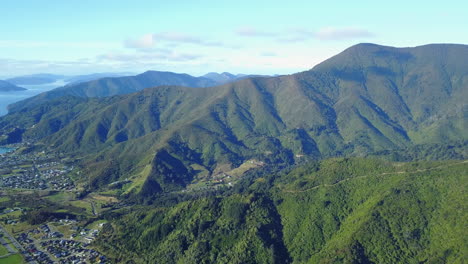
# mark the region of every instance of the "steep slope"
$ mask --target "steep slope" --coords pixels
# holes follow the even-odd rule
[[[145,190],[144,186],[153,186],[155,190],[170,190],[188,184],[197,173],[194,167],[199,166],[213,174],[239,165],[249,159],[269,160],[279,156],[283,161],[292,162],[304,156],[315,159],[343,155],[366,155],[371,152],[408,147],[420,143],[436,143],[445,144],[453,140],[466,141],[468,136],[465,132],[468,105],[464,99],[468,89],[468,61],[459,58],[468,58],[468,45],[434,45],[400,49],[367,44],[359,44],[308,71],[292,75],[267,78],[250,78],[212,88],[194,89],[172,86],[164,86],[145,90],[131,94],[99,99],[58,98],[38,106],[28,106],[17,113],[12,113],[0,119],[0,128],[7,132],[19,128],[24,130],[23,139],[41,141],[57,150],[88,156],[87,161],[96,188],[119,178],[128,177],[136,184],[134,191]],[[125,89],[125,86],[108,86],[113,89]],[[76,96],[88,96],[80,89]]]
[[[465,99],[468,95],[468,72],[466,60],[468,56],[468,49],[466,45],[444,44],[435,44],[422,46],[414,48],[397,48],[380,46],[372,44],[361,44],[352,47],[340,54],[314,67],[313,71],[331,74],[338,77],[341,97],[359,96],[362,104],[366,100],[372,103],[369,107],[376,107],[381,109],[381,114],[388,115],[389,119],[402,125],[414,142],[436,142],[441,139],[448,140],[457,139],[460,135],[466,139],[463,132],[467,127],[466,119],[468,112],[468,105]],[[348,109],[348,105],[343,105],[344,111]]]
[[[415,263],[419,262],[438,263],[463,263],[466,256],[463,223],[457,220],[466,218],[466,212],[456,208],[462,208],[467,202],[464,196],[467,162],[391,164],[373,160],[326,160],[313,169],[301,169],[288,175],[278,190],[278,197],[282,201],[278,208],[284,228],[285,243],[292,257],[299,263],[352,263],[356,261],[360,263]]]
[[[26,90],[25,88],[19,87],[11,83],[4,81],[0,80],[0,92],[4,92],[21,91]]]
[[[185,263],[464,263],[467,257],[467,233],[463,219],[467,217],[465,192],[468,163],[463,161],[404,163],[393,163],[367,159],[344,159],[340,158],[311,163],[286,173],[267,174],[255,179],[242,192],[233,191],[201,198],[194,196],[187,201],[171,203],[177,198],[156,200],[154,205],[111,214],[105,216],[112,224],[107,225],[96,244],[109,256],[121,263],[132,258],[136,262]]]
[[[277,212],[271,200],[267,197],[259,195],[233,195],[225,198],[213,197],[180,203],[172,207],[161,208],[138,211],[126,215],[113,226],[107,226],[98,244],[118,262],[123,263],[130,259],[138,263],[275,263],[286,263],[290,260],[281,236],[281,223]]]

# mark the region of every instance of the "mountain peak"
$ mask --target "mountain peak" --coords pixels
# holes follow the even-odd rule
[[[386,67],[397,68],[412,62],[428,64],[445,64],[449,59],[453,65],[462,65],[461,58],[468,56],[468,46],[457,44],[434,44],[412,47],[401,47],[401,48],[386,46],[370,43],[360,43],[346,49],[340,53],[321,63],[315,66],[312,70],[317,71],[323,71],[327,72],[342,69],[358,69],[356,68],[365,69],[371,67]]]
[[[236,80],[245,76],[247,76],[242,74],[235,75],[228,72],[216,73],[218,72],[211,72],[202,76],[202,77],[207,78],[211,80],[215,81],[219,83],[224,83]]]

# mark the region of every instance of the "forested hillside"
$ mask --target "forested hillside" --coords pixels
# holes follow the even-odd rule
[[[25,104],[21,111],[12,113],[0,119],[0,128],[4,132],[3,141],[10,142],[19,139],[43,143],[51,148],[73,155],[82,156],[92,178],[90,188],[102,188],[113,181],[128,178],[135,184],[130,188],[138,194],[147,182],[155,192],[182,188],[198,177],[200,171],[211,174],[231,170],[251,159],[264,160],[280,159],[291,164],[304,158],[317,159],[338,156],[367,156],[373,153],[399,151],[406,149],[428,149],[430,145],[439,144],[446,154],[438,155],[450,158],[464,158],[467,151],[458,149],[449,154],[451,145],[466,146],[468,80],[467,63],[468,49],[466,45],[437,44],[410,48],[396,48],[367,44],[360,44],[352,47],[307,71],[287,76],[249,78],[220,86],[196,89],[174,86],[164,86],[148,89],[132,94],[101,98],[88,98],[67,96],[48,100],[38,105]],[[116,79],[103,79],[95,82],[131,79],[125,77]],[[136,77],[141,81],[147,75],[152,75],[148,73]],[[114,86],[120,89],[127,87],[124,83]]]
[[[340,158],[311,163],[285,173],[269,174],[240,183],[238,187],[214,196],[183,198],[183,193],[177,198],[155,200],[153,205],[114,212],[105,216],[112,224],[105,226],[103,235],[97,243],[102,250],[119,262],[148,263],[157,260],[162,263],[464,263],[467,258],[467,233],[463,219],[467,218],[466,182],[468,163],[464,161],[394,163],[372,159]],[[187,200],[173,203],[178,199]]]

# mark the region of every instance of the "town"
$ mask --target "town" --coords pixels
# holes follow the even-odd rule
[[[48,264],[57,263],[61,264],[70,263],[78,264],[79,263],[107,263],[107,258],[89,246],[97,237],[105,222],[94,224],[92,229],[88,228],[80,227],[76,220],[58,219],[52,221],[38,226],[29,230],[20,233],[13,237],[5,228],[0,228],[0,241],[7,250],[6,255],[0,256],[0,259],[20,253],[23,257],[25,262],[30,263]],[[10,225],[15,225],[17,222],[11,222]],[[67,233],[70,236],[66,237]]]
[[[71,179],[70,180],[69,173],[74,169],[73,165],[69,166],[65,165],[58,155],[46,153],[43,151],[38,153],[16,154],[16,152],[11,152],[3,154],[0,154],[0,188],[23,189],[56,190],[72,190],[76,187]]]
[[[99,229],[79,228],[76,221],[72,220],[58,220],[44,224],[36,228],[19,234],[16,239],[21,245],[25,249],[26,261],[36,261],[39,263],[58,263],[62,264],[69,263],[106,263],[106,257],[95,250],[88,248],[89,244],[96,238],[99,233]],[[68,238],[61,232],[57,230],[61,227],[66,227],[67,232],[73,232]],[[97,228],[102,228],[103,223],[100,223]]]
[[[99,234],[106,222],[95,218],[96,211],[94,202],[77,200],[76,195],[80,192],[72,178],[72,174],[76,174],[77,170],[71,161],[62,158],[57,154],[43,151],[26,153],[18,151],[12,151],[0,155],[0,263],[34,263],[38,264],[93,263],[109,263],[106,257],[93,248],[92,244]],[[38,223],[31,223],[26,216],[36,213],[41,207],[54,208],[49,215]],[[17,143],[12,148],[17,150],[26,147]]]

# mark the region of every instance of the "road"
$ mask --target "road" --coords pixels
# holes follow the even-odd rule
[[[284,189],[281,191],[288,193],[301,193],[306,192],[323,187],[331,187],[345,182],[351,180],[355,180],[355,179],[371,177],[382,176],[393,174],[415,173],[423,172],[428,171],[434,170],[442,168],[449,167],[465,163],[468,163],[468,160],[464,160],[464,161],[453,163],[447,165],[443,165],[430,168],[426,169],[419,169],[412,171],[403,171],[387,172],[379,174],[374,174],[358,176],[344,179],[336,182],[332,184],[322,184],[303,190],[288,190]]]
[[[26,257],[24,253],[26,252],[26,251],[22,245],[9,233],[0,225],[0,233],[3,233],[11,242],[16,248],[16,249],[20,250],[20,253],[24,256],[22,257]],[[35,261],[31,261],[27,263],[33,264],[37,264],[39,263]]]
[[[13,249],[10,244],[2,237],[0,237],[0,243],[6,248],[9,253],[7,256],[12,254],[17,253],[17,251],[14,247]]]

